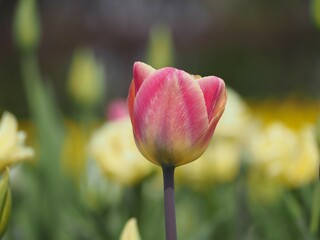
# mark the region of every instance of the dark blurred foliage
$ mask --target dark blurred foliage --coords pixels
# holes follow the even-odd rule
[[[65,89],[71,55],[75,48],[83,46],[93,47],[97,56],[104,62],[107,75],[107,100],[117,97],[126,97],[129,83],[131,79],[132,63],[137,60],[144,60],[149,31],[153,25],[160,23],[168,25],[173,34],[175,54],[175,66],[190,72],[203,75],[217,75],[224,79],[228,85],[234,88],[244,96],[253,99],[263,99],[267,97],[281,98],[290,95],[295,95],[311,98],[319,97],[320,81],[320,31],[315,27],[310,14],[310,2],[297,0],[269,1],[243,0],[165,0],[95,0],[42,0],[38,2],[41,21],[41,43],[38,51],[42,74],[45,80],[54,85],[56,94],[62,108],[67,112],[70,107]],[[12,24],[17,1],[7,0],[0,0],[0,110],[7,109],[22,117],[29,116],[19,69],[19,55],[14,43],[12,33]]]

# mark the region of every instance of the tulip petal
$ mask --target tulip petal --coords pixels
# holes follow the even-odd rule
[[[220,118],[224,111],[227,100],[227,94],[224,82],[223,83],[223,87],[220,89],[218,97],[215,103],[214,108],[212,115],[212,118],[210,124],[213,121],[219,121]]]
[[[149,151],[146,149],[145,148],[144,143],[140,140],[142,139],[138,139],[138,138],[134,133],[134,139],[137,147],[141,154],[147,159],[153,163],[157,165],[159,165],[159,163],[155,157],[154,157],[153,153]]]
[[[163,164],[170,164],[171,161],[179,162],[186,160],[182,158],[193,158],[194,155],[200,155],[194,150],[193,146],[197,145],[203,138],[206,134],[209,122],[206,109],[206,106],[201,89],[192,76],[183,71],[172,68],[163,68],[148,77],[144,82],[136,96],[134,106],[134,132],[137,139],[144,147],[144,151],[147,151],[149,156],[153,153],[158,156],[150,156],[153,158],[162,159]]]
[[[133,116],[134,106],[135,94],[136,96],[135,87],[134,80],[133,80],[130,85],[129,90],[127,101],[127,104],[130,117],[132,124],[133,126],[134,124],[134,120]]]
[[[137,224],[137,220],[134,218],[130,218],[125,225],[124,229],[123,229],[119,240],[139,240],[141,239],[138,228]]]
[[[133,75],[135,87],[135,94],[137,93],[143,81],[154,72],[156,71],[155,69],[148,65],[144,63],[140,62],[135,62],[133,68]]]
[[[216,127],[222,115],[223,114],[227,99],[227,94],[225,88],[226,87],[223,87],[215,103],[215,106],[212,114],[212,118],[209,124],[209,127],[207,132],[205,136],[202,141],[203,146],[204,145],[208,145],[210,141]]]
[[[199,84],[204,96],[204,98],[206,105],[208,116],[209,122],[214,116],[214,114],[213,114],[216,109],[216,104],[222,92],[225,88],[225,85],[222,79],[219,78],[214,76],[211,76],[207,77],[201,78],[197,80],[198,84]]]
[[[16,134],[17,132],[17,121],[15,117],[11,113],[7,112],[5,112],[2,117],[0,123],[0,160],[2,161],[6,161],[10,160],[8,159],[11,154],[14,150],[16,146],[17,138]]]

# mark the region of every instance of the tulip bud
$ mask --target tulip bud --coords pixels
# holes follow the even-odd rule
[[[102,99],[104,91],[105,72],[102,63],[96,60],[93,53],[90,49],[80,49],[75,52],[72,60],[71,67],[69,75],[68,88],[71,95],[75,101],[81,105],[91,107],[97,104]]]
[[[15,16],[14,28],[14,32],[15,40],[18,46],[23,50],[31,50],[36,47],[39,41],[40,29],[40,23],[38,17],[36,6],[36,0],[20,0],[18,3]]]
[[[136,144],[141,153],[150,161],[162,167],[174,167],[191,162],[201,156],[207,147],[225,107],[227,96],[224,81],[217,77],[212,76],[201,78],[195,76],[174,68],[168,67],[157,70],[141,62],[135,62],[133,70],[133,80],[130,86],[128,98],[128,106]]]
[[[9,219],[11,210],[11,193],[9,183],[9,169],[7,168],[2,174],[0,181],[0,239],[5,234]]]
[[[22,161],[34,157],[34,151],[32,148],[25,146],[25,142],[26,134],[22,131],[18,131],[17,126],[17,121],[15,117],[11,113],[5,112],[2,116],[0,123],[0,173],[7,167]]]
[[[125,225],[120,237],[119,240],[139,240],[141,239],[140,236],[137,225],[137,222],[135,218],[130,218]]]
[[[153,66],[157,68],[161,68],[163,67],[172,65],[174,60],[173,51],[173,47],[172,38],[170,30],[166,26],[162,25],[156,25],[151,29],[149,38],[149,43],[147,55],[147,62],[151,64]]]
[[[316,26],[320,29],[320,0],[312,0],[310,5],[311,16],[313,19]]]

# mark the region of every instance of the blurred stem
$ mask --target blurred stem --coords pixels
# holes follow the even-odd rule
[[[237,224],[235,226],[236,234],[239,236],[246,236],[248,233],[251,220],[250,217],[250,210],[248,205],[247,190],[247,181],[246,177],[248,176],[248,166],[245,164],[241,164],[240,172],[237,178],[235,189],[235,193],[237,201],[236,204],[236,220]]]
[[[311,239],[311,235],[310,238],[308,238],[307,227],[305,222],[304,219],[303,211],[299,203],[295,198],[290,192],[289,192],[285,194],[284,199],[285,204],[291,216],[301,233],[304,239]]]
[[[131,187],[126,189],[125,192],[125,206],[126,204],[129,208],[129,217],[135,217],[139,222],[140,218],[140,210],[142,206],[142,185],[140,184],[138,184],[133,187],[134,188]]]
[[[28,105],[30,108],[31,116],[36,129],[36,134],[39,147],[38,160],[32,174],[35,182],[34,186],[36,189],[30,198],[37,199],[28,203],[29,215],[33,214],[33,219],[37,224],[32,225],[34,233],[38,235],[37,239],[58,239],[61,216],[65,202],[64,201],[70,197],[73,191],[69,189],[69,183],[64,177],[61,170],[60,161],[56,160],[60,158],[63,136],[64,134],[62,120],[51,89],[42,81],[39,66],[39,62],[36,53],[32,51],[24,51],[21,56],[21,66],[22,78],[25,86]],[[36,208],[39,211],[31,211]]]
[[[162,169],[163,173],[164,189],[164,200],[165,218],[166,240],[177,240],[176,223],[175,209],[174,190],[174,173],[175,167],[173,166],[163,166]]]
[[[320,186],[318,183],[315,187],[312,200],[311,213],[310,230],[310,231],[312,234],[316,234],[318,230],[319,226],[320,210]]]

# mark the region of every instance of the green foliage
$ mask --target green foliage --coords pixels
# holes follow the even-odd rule
[[[14,31],[16,42],[21,52],[21,75],[23,80],[32,122],[36,129],[36,162],[24,165],[17,169],[12,182],[12,207],[11,220],[4,240],[75,240],[104,239],[109,240],[118,239],[123,226],[129,217],[136,217],[142,239],[164,240],[164,231],[162,191],[156,173],[133,187],[123,187],[103,176],[92,162],[86,164],[85,174],[80,174],[77,182],[71,178],[62,166],[61,159],[64,141],[67,132],[63,117],[52,89],[41,76],[37,56],[35,50],[38,45],[40,33],[40,25],[36,11],[36,0],[20,0],[16,11]],[[243,171],[239,173],[236,179],[227,183],[211,184],[203,188],[196,189],[177,183],[176,194],[178,238],[186,240],[243,239],[281,240],[287,239],[298,240],[302,239],[315,240],[320,238],[319,222],[320,216],[320,188],[318,183],[311,183],[295,190],[285,189],[271,202],[256,201],[252,198],[247,172]],[[253,52],[231,48],[227,53],[225,49],[216,53],[194,53],[194,58],[204,58],[208,66],[202,65],[206,69],[211,69],[211,64],[221,70],[225,67],[229,79],[239,79],[235,76],[243,75],[247,82],[238,81],[239,87],[244,93],[250,85],[259,95],[259,89],[266,90],[270,79],[275,76],[282,77],[283,68],[281,58],[273,53],[268,54]],[[156,67],[170,66],[174,62],[172,38],[169,29],[162,26],[154,28],[151,32],[149,46],[146,57],[149,63]],[[8,175],[4,175],[0,181],[0,236],[5,231],[11,203],[11,194],[8,185]],[[316,23],[320,26],[320,0],[312,0],[312,12]],[[97,67],[90,52],[84,51],[80,55],[89,61],[90,68]],[[269,61],[274,65],[268,73],[261,74]],[[84,111],[82,119],[92,119],[92,111]],[[235,61],[230,72],[230,57],[232,53]],[[257,183],[259,189],[263,191],[266,185]],[[188,58],[180,55],[184,62],[189,60],[192,53]],[[100,96],[93,100],[89,99],[90,104],[99,100]],[[100,77],[101,65],[96,73]],[[263,85],[258,80],[267,79]],[[216,56],[215,62],[212,63],[212,56]]]
[[[11,192],[9,184],[9,169],[7,169],[1,174],[0,187],[0,238],[4,235],[7,228],[8,223],[11,210]]]

